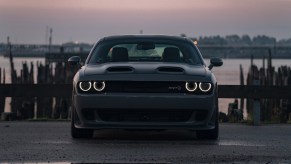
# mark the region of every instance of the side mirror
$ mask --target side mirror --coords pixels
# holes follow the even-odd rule
[[[223,64],[223,62],[221,58],[211,58],[210,61],[210,65],[208,67],[210,71],[213,67],[215,67],[222,66]]]
[[[73,56],[68,59],[68,63],[73,66],[80,65],[81,65],[80,62],[81,62],[81,58],[78,56]]]

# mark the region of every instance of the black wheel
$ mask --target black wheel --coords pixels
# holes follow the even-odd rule
[[[218,139],[219,133],[219,128],[218,115],[218,111],[217,109],[214,116],[215,118],[215,128],[210,130],[198,130],[196,131],[196,135],[198,139],[207,139],[214,140]]]
[[[90,129],[79,129],[75,127],[75,120],[77,119],[77,115],[75,109],[72,110],[71,126],[71,134],[72,138],[77,138],[75,139],[82,138],[92,138],[93,136],[93,134],[94,130]]]

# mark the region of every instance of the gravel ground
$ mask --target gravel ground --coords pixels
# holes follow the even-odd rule
[[[96,131],[94,139],[73,140],[70,135],[70,122],[0,122],[0,163],[6,162],[11,163],[19,162],[24,163],[37,162],[46,163],[50,162],[81,163],[87,162],[100,163],[291,163],[291,125],[269,125],[253,126],[238,124],[220,124],[220,137],[218,141],[204,140],[196,140],[194,132],[180,131],[165,131],[161,132],[145,131],[132,131],[112,130]]]

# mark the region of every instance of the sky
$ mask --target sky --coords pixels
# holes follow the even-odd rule
[[[0,42],[5,43],[9,35],[11,43],[24,44],[48,44],[48,28],[53,28],[52,39],[53,44],[59,44],[71,41],[78,42],[94,43],[103,37],[111,35],[139,34],[142,29],[143,34],[154,34],[177,35],[185,34],[190,37],[208,36],[219,35],[224,36],[234,34],[242,35],[247,34],[252,37],[258,35],[266,35],[274,37],[278,39],[291,38],[291,0],[0,0]]]

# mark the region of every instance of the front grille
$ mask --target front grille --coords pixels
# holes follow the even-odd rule
[[[107,81],[106,83],[106,87],[105,92],[119,92],[138,93],[184,93],[186,92],[185,87],[185,82],[179,82],[165,81],[167,82],[160,81],[162,82],[157,81],[153,82],[149,81]]]
[[[164,110],[117,110],[97,110],[97,113],[101,121],[114,122],[187,122],[190,118],[192,114],[192,111],[188,110],[174,110],[172,111]]]
[[[91,121],[96,121],[94,120],[109,122],[165,122],[163,123],[172,122],[186,122],[190,121],[190,122],[194,121],[195,122],[202,122],[206,120],[208,114],[208,110],[185,110],[187,109],[168,110],[152,109],[148,110],[144,109],[145,110],[121,109],[87,109],[87,108],[82,110],[82,114],[86,120]]]

